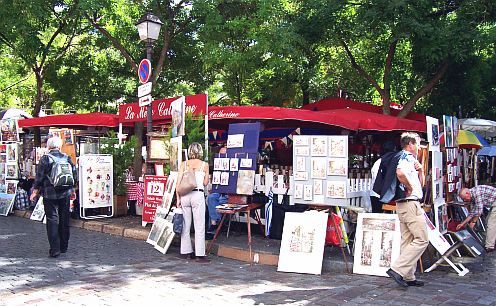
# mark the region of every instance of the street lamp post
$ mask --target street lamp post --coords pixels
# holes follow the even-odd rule
[[[145,42],[146,46],[147,59],[151,62],[153,43],[158,39],[162,23],[159,18],[150,12],[147,12],[139,19],[136,25],[137,26],[140,38],[141,41]],[[152,107],[151,102],[147,105],[147,134],[152,133]],[[154,74],[150,71],[151,75]]]

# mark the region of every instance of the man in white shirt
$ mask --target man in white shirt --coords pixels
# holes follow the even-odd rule
[[[417,161],[416,157],[420,140],[419,136],[415,133],[403,133],[401,136],[401,144],[403,149],[403,153],[399,160],[396,172],[398,180],[401,184],[400,187],[405,194],[397,201],[396,210],[400,221],[401,241],[400,255],[386,273],[400,285],[404,287],[413,286],[424,286],[423,282],[416,280],[415,273],[418,261],[428,245],[428,234],[424,215],[424,211],[419,202],[423,197],[422,186],[424,183],[424,175],[422,165]]]

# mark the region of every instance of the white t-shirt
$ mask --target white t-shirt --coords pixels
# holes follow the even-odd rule
[[[398,163],[397,169],[402,169],[406,176],[412,188],[412,192],[410,196],[405,199],[410,199],[421,200],[423,196],[423,193],[420,180],[418,176],[418,172],[415,168],[415,164],[416,160],[412,153],[403,150],[403,153]],[[400,184],[400,189],[405,190],[404,184]]]
[[[370,196],[380,198],[380,195],[373,191],[373,189],[375,182],[379,169],[381,162],[381,158],[379,158],[373,165],[371,169],[371,177],[372,175],[371,184]]]

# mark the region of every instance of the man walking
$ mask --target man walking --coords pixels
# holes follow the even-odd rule
[[[494,209],[496,201],[496,188],[485,185],[480,185],[470,189],[464,188],[460,191],[459,195],[463,200],[465,202],[472,202],[470,211],[466,219],[455,228],[459,230],[463,228],[468,224],[470,228],[473,228],[483,212],[483,208],[486,207],[490,209],[490,212],[487,218],[487,228],[485,244],[486,252],[493,252],[495,248],[496,236],[496,209]]]
[[[386,273],[395,280],[400,285],[404,287],[413,286],[423,286],[424,282],[416,280],[415,273],[418,261],[428,245],[428,236],[424,212],[419,202],[423,197],[422,186],[424,182],[424,177],[422,165],[416,159],[420,142],[419,136],[415,133],[402,133],[401,138],[402,154],[398,163],[396,172],[397,178],[400,183],[400,188],[404,194],[400,195],[397,201],[396,210],[400,221],[401,239],[400,255]]]
[[[44,208],[47,222],[46,226],[48,239],[50,247],[49,256],[55,258],[61,254],[67,252],[69,238],[70,234],[69,229],[69,215],[70,195],[74,192],[74,187],[76,175],[76,169],[69,156],[61,152],[62,140],[58,137],[53,137],[48,140],[47,145],[49,152],[41,158],[38,167],[32,193],[30,199],[33,201],[40,193],[43,197]]]

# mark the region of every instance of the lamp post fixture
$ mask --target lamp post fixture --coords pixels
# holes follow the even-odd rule
[[[158,39],[162,23],[159,18],[150,12],[147,12],[139,19],[136,25],[137,26],[140,38],[141,41],[145,42],[146,46],[147,59],[151,62],[153,43]],[[151,102],[147,105],[147,134],[152,133],[152,107]]]

